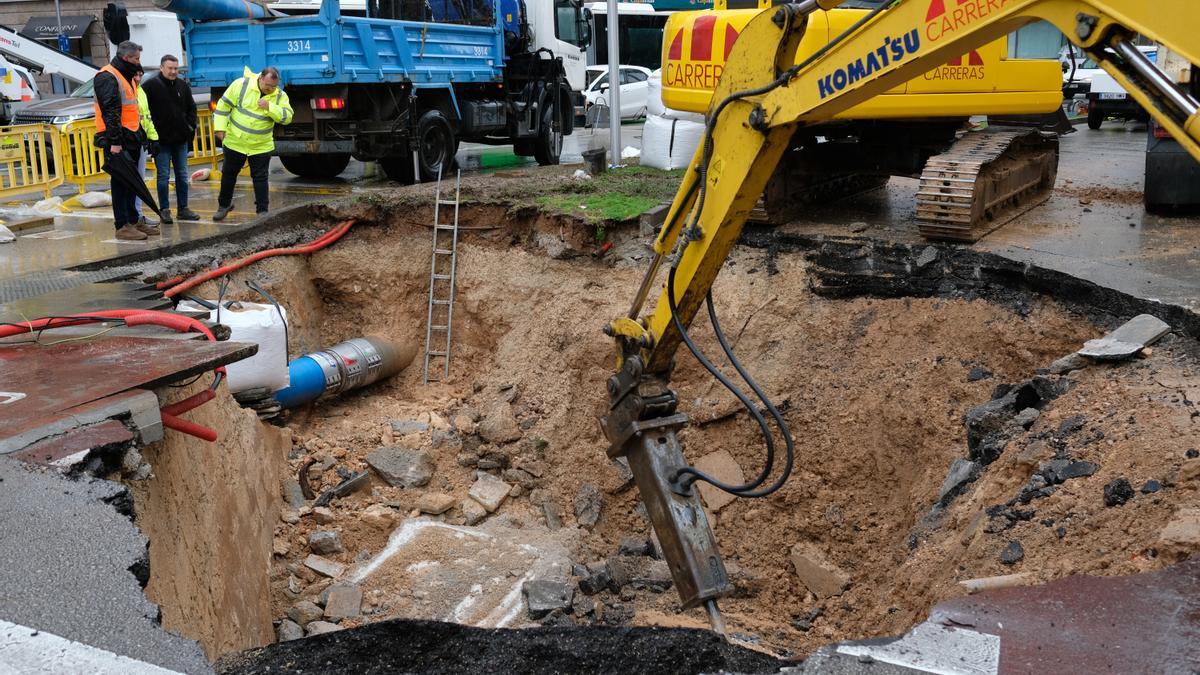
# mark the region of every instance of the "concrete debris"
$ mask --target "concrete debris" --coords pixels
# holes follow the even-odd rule
[[[1200,509],[1194,508],[1187,508],[1176,511],[1174,518],[1160,531],[1159,542],[1165,549],[1181,549],[1182,557],[1200,550]]]
[[[502,470],[508,467],[509,463],[509,457],[506,453],[496,450],[492,450],[483,453],[479,458],[476,465],[479,469],[488,471],[495,470]]]
[[[1041,464],[1037,475],[1042,477],[1047,485],[1057,485],[1067,480],[1094,475],[1098,469],[1097,465],[1091,462],[1083,461],[1073,461],[1065,459],[1054,459]]]
[[[553,531],[558,530],[562,528],[561,513],[557,501],[552,497],[545,497],[542,501],[543,514],[546,520],[547,528]]]
[[[405,419],[403,420],[392,420],[390,423],[392,431],[396,434],[400,435],[404,435],[412,433],[423,433],[429,430],[430,426],[428,422],[417,420]]]
[[[468,415],[461,412],[453,417],[452,422],[453,427],[460,435],[468,435],[475,432],[475,421]]]
[[[315,507],[312,512],[315,521],[320,525],[327,525],[335,522],[336,517],[332,510],[326,507]]]
[[[380,504],[374,504],[363,510],[360,515],[360,521],[373,528],[383,530],[391,529],[395,524],[397,517],[396,512],[390,507]]]
[[[626,537],[621,542],[618,549],[618,555],[623,556],[654,556],[654,548],[653,544],[649,539],[642,537]]]
[[[1063,375],[1073,371],[1085,368],[1092,364],[1091,360],[1076,352],[1059,358],[1050,364],[1046,369],[1049,374],[1056,375]]]
[[[277,556],[286,556],[290,551],[290,546],[286,540],[278,537],[273,539],[272,550],[273,554]]]
[[[1128,480],[1124,478],[1118,478],[1105,485],[1103,491],[1105,506],[1111,507],[1123,505],[1135,496],[1133,489]]]
[[[579,588],[585,595],[594,595],[606,590],[616,590],[613,581],[613,575],[606,560],[587,564],[583,575],[579,582]]]
[[[508,402],[499,401],[486,410],[478,427],[478,433],[485,441],[496,444],[509,443],[520,439],[522,434],[511,406]],[[515,391],[514,387],[508,391]]]
[[[629,586],[639,590],[648,590],[655,593],[662,593],[669,589],[673,582],[667,562],[645,557],[613,557],[606,562],[612,577],[611,586],[619,589]]]
[[[386,446],[369,453],[366,458],[367,463],[390,485],[407,488],[424,486],[431,480],[435,466],[434,461],[428,452],[413,450],[397,446]]]
[[[459,466],[468,467],[476,467],[479,461],[479,455],[474,452],[464,452],[458,454],[456,457],[456,462]]]
[[[438,515],[443,514],[454,506],[455,501],[454,497],[448,494],[437,492],[431,492],[422,495],[417,502],[416,508],[423,513],[427,514]]]
[[[306,626],[306,632],[309,637],[319,635],[340,631],[343,628],[336,624],[324,621],[314,621]]]
[[[451,525],[429,518],[408,519],[392,533],[386,546],[370,562],[356,570],[348,581],[355,583],[371,597],[371,591],[385,589],[405,589],[400,594],[387,590],[389,612],[408,618],[442,621],[485,627],[516,626],[526,619],[526,604],[522,596],[525,583],[535,580],[567,580],[570,568],[570,551],[576,544],[576,533],[566,530],[553,534],[537,528],[517,529],[499,526],[469,527]]]
[[[1024,551],[1023,547],[1019,541],[1014,540],[1009,542],[1007,546],[1002,551],[999,556],[1000,562],[1006,565],[1012,565],[1024,559]]]
[[[534,579],[524,583],[522,590],[526,603],[529,618],[536,620],[543,618],[555,610],[560,610],[569,614],[571,609],[574,596],[574,589],[568,584],[562,581],[543,579]]]
[[[475,525],[483,521],[487,516],[488,512],[486,508],[473,499],[467,499],[462,501],[460,508],[463,514],[466,525]]]
[[[809,611],[805,616],[794,616],[791,622],[792,627],[799,631],[804,632],[811,630],[813,626],[813,622],[823,614],[823,609],[820,607],[815,607]]]
[[[527,490],[531,490],[538,486],[538,482],[532,475],[521,469],[511,468],[513,469],[507,469],[502,472],[501,477],[507,482],[519,485]]]
[[[355,585],[339,584],[329,587],[324,613],[325,618],[337,620],[345,618],[360,616],[363,596],[362,589]]]
[[[288,619],[302,626],[314,621],[321,619],[324,613],[322,609],[313,602],[309,600],[301,600],[293,604],[287,611]]]
[[[290,478],[283,481],[282,486],[282,496],[286,504],[293,509],[297,510],[306,504],[306,499],[302,489],[298,481],[293,478]]]
[[[277,628],[277,642],[284,642],[304,638],[304,630],[299,624],[289,619],[282,620]]]
[[[311,554],[304,560],[304,566],[321,575],[332,578],[336,578],[342,575],[345,571],[345,565],[336,562],[315,554]]]
[[[599,520],[601,514],[603,503],[602,495],[593,484],[585,482],[580,488],[574,500],[574,512],[577,523],[581,526],[589,529],[595,526]]]
[[[1013,422],[1027,430],[1033,425],[1040,416],[1040,411],[1035,408],[1026,408],[1020,411],[1013,419]]]
[[[1129,358],[1155,342],[1170,331],[1170,325],[1151,315],[1143,314],[1135,317],[1102,338],[1086,342],[1079,354],[1099,360],[1121,360]]]
[[[344,548],[337,532],[324,530],[318,530],[311,533],[309,539],[309,547],[314,553],[325,555],[343,552]]]
[[[713,477],[722,482],[732,485],[740,485],[745,483],[744,471],[730,453],[724,450],[720,450],[704,455],[695,462],[695,468]],[[705,482],[697,482],[696,485],[706,506],[715,512],[734,501],[735,496],[717,488]]]
[[[918,268],[923,268],[936,261],[938,257],[938,249],[934,246],[930,245],[923,249],[914,262]]]
[[[839,595],[849,586],[850,576],[827,559],[824,553],[814,544],[807,542],[800,542],[793,546],[790,553],[790,558],[796,573],[803,585],[818,598],[826,598]]]
[[[480,473],[477,479],[468,492],[469,496],[484,507],[490,513],[496,511],[508,496],[513,486],[487,473]]]
[[[965,486],[976,479],[979,475],[982,465],[977,462],[957,457],[952,463],[939,491],[938,503],[944,506],[948,504],[965,490]]]
[[[298,510],[284,507],[286,508],[281,509],[280,519],[285,523],[290,524],[297,524],[300,520],[300,515]]]

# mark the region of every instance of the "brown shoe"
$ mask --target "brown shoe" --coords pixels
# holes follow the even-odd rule
[[[134,225],[124,225],[116,230],[116,238],[120,240],[124,240],[139,241],[147,239],[147,234]]]
[[[156,236],[161,234],[161,230],[157,225],[149,224],[143,221],[136,224],[136,229],[146,235]]]

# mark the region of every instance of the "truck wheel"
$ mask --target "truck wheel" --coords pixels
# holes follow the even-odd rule
[[[280,160],[286,170],[298,176],[309,178],[330,179],[338,176],[345,170],[350,161],[351,157],[349,153],[326,153],[324,154],[300,155],[280,155]]]
[[[1087,124],[1090,129],[1097,130],[1101,128],[1104,117],[1103,111],[1095,106],[1089,106],[1088,111]]]
[[[534,155],[539,165],[558,165],[563,144],[562,121],[559,117],[557,106],[548,106],[543,115],[538,135],[535,141]]]
[[[438,110],[431,110],[424,113],[417,122],[416,133],[418,163],[421,179],[425,181],[436,181],[443,166],[448,172],[453,162],[456,145],[453,132],[447,118]]]
[[[378,164],[388,178],[405,185],[410,185],[416,183],[412,158],[410,154],[406,153],[399,156],[388,157],[378,160]]]

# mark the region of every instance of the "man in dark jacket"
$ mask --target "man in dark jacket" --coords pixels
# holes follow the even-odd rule
[[[144,87],[154,125],[158,133],[158,152],[154,158],[157,178],[157,189],[163,224],[173,222],[169,204],[169,182],[172,165],[174,171],[179,221],[194,221],[200,218],[199,214],[188,208],[188,169],[187,158],[198,123],[196,106],[189,84],[179,76],[179,63],[176,57],[168,54],[161,58],[159,74],[147,80]]]
[[[124,154],[130,158],[133,166],[137,165],[141,151],[139,106],[133,79],[140,67],[141,46],[127,40],[118,44],[117,53],[111,63],[101,68],[94,78],[95,110],[98,146],[103,148],[108,157]],[[147,236],[160,234],[159,228],[140,222],[135,207],[136,193],[114,176],[111,182],[112,202],[117,239],[130,240],[145,240]]]

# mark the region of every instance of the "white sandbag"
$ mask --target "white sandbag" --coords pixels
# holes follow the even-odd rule
[[[256,343],[260,349],[253,357],[226,365],[228,386],[231,393],[262,387],[275,391],[290,386],[286,337],[286,308],[278,309],[284,314],[281,318],[274,305],[244,302],[238,302],[229,307],[222,306],[220,313],[220,323],[231,328],[230,341]],[[204,310],[201,306],[185,301],[179,303],[179,309]],[[216,321],[217,310],[209,310],[209,320]]]
[[[16,236],[10,229],[3,225],[0,225],[0,243],[9,243],[16,240]]]
[[[631,146],[627,146],[622,150],[621,157],[623,159],[631,159],[640,157],[640,151],[638,148]]]
[[[703,123],[705,119],[703,114],[681,111],[666,107],[662,99],[661,69],[652,72],[648,80],[647,103],[647,116],[657,116],[699,123]]]
[[[687,167],[703,137],[705,127],[702,123],[656,116],[647,117],[643,131],[642,142],[641,166],[663,169],[675,169]]]
[[[60,197],[56,196],[38,201],[32,206],[32,210],[37,213],[43,215],[60,213],[64,213],[63,202],[64,200]]]
[[[98,208],[112,205],[112,199],[110,194],[106,192],[91,191],[78,196],[76,200],[79,204],[85,208]]]

